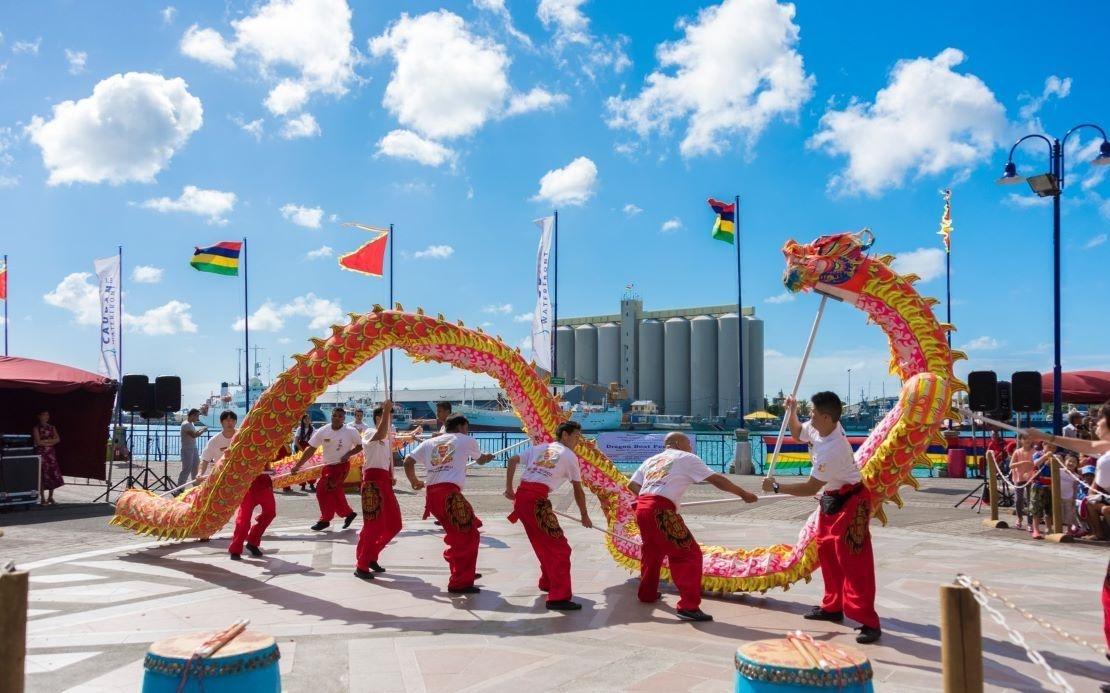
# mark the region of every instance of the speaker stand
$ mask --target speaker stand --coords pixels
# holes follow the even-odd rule
[[[958,508],[965,502],[974,495],[978,493],[979,494],[972,506],[972,508],[978,507],[977,512],[981,511],[981,507],[983,502],[982,493],[986,485],[986,481],[984,480],[974,489],[966,495],[952,507]]]
[[[159,478],[155,471],[150,468],[150,419],[146,419],[146,435],[144,461],[144,467],[137,478],[143,488],[147,490],[157,490],[160,485],[162,490],[167,491],[174,487],[172,484],[166,485],[166,478]],[[155,439],[155,454],[161,458],[161,447]]]
[[[134,427],[134,411],[130,411],[130,424],[127,430],[125,437],[127,452],[128,471],[126,476],[115,484],[111,484],[112,472],[114,465],[114,460],[109,463],[108,479],[105,492],[93,500],[98,503],[102,497],[106,502],[111,503],[110,494],[113,491],[118,491],[121,487],[125,490],[135,486],[137,480],[133,473],[134,465],[133,437]]]

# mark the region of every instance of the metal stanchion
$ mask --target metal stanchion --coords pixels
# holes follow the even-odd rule
[[[983,681],[982,642],[980,608],[969,588],[958,585],[940,585],[940,607],[941,657],[944,693],[983,693]]]

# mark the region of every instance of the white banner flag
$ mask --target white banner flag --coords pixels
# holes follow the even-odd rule
[[[120,257],[116,256],[94,260],[94,266],[99,282],[100,312],[100,358],[99,373],[117,381],[121,379],[119,358],[121,321],[120,268]]]
[[[548,276],[552,230],[554,225],[554,216],[549,216],[534,221],[541,229],[541,236],[537,254],[536,282],[537,290],[537,299],[533,315],[531,341],[534,361],[538,367],[554,375],[552,356],[553,315],[549,289]]]

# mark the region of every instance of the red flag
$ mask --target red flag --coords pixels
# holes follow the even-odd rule
[[[7,266],[0,267],[0,300],[7,301]]]
[[[341,268],[361,273],[379,277],[383,276],[384,260],[389,238],[389,232],[381,229],[377,229],[351,224],[357,228],[379,232],[378,236],[355,251],[340,256],[338,261]]]

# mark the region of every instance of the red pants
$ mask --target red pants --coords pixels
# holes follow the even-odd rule
[[[872,498],[869,491],[863,488],[851,496],[836,514],[819,513],[817,541],[819,562],[825,587],[821,608],[829,612],[843,612],[847,617],[865,626],[879,629],[880,623],[874,607],[876,584],[870,526]]]
[[[663,560],[667,558],[672,580],[681,595],[677,606],[678,610],[694,610],[699,609],[701,598],[702,556],[701,548],[687,528],[674,503],[665,497],[652,495],[640,495],[636,503],[636,520],[643,542],[641,562],[641,578],[638,595],[641,602],[654,602],[658,593],[659,575]]]
[[[423,518],[427,519],[432,514],[445,530],[444,543],[448,546],[443,555],[450,568],[449,590],[473,586],[480,536],[478,529],[483,525],[475,515],[471,506],[457,485],[448,483],[432,484],[426,488],[426,506]]]
[[[235,522],[233,537],[228,549],[230,554],[241,554],[245,542],[256,546],[260,545],[263,534],[276,515],[275,499],[273,494],[271,478],[265,474],[260,474],[253,481],[239,507]],[[251,517],[255,506],[261,506],[261,511],[251,526]]]
[[[349,470],[350,462],[346,462],[338,464],[323,466],[320,477],[316,483],[316,495],[320,509],[320,521],[329,522],[336,516],[345,518],[353,512],[346,499],[343,485]]]
[[[363,517],[363,524],[356,549],[356,562],[358,570],[367,571],[371,562],[377,562],[381,551],[399,532],[402,526],[401,512],[392,485],[392,473],[388,470],[372,468],[364,470],[361,491],[361,501]]]
[[[522,482],[516,492],[513,511],[508,518],[513,523],[520,519],[533,549],[540,563],[541,572],[538,588],[548,593],[547,601],[569,600],[572,596],[570,566],[571,550],[548,499],[549,489],[544,483]]]
[[[1106,576],[1104,580],[1102,592],[1102,601],[1104,620],[1104,635],[1108,651],[1110,651],[1110,564],[1108,564]]]

